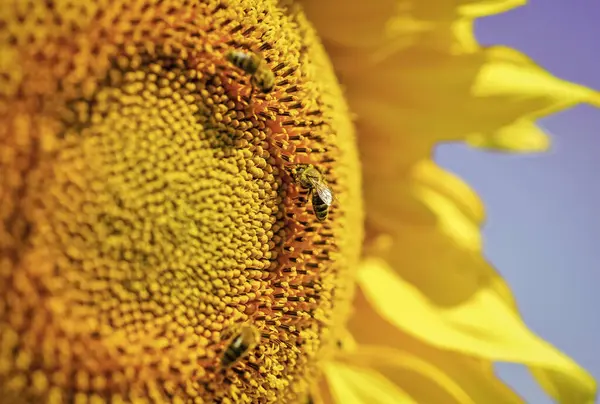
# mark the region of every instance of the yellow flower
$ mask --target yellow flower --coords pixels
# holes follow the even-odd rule
[[[106,1],[62,0],[31,2],[13,0],[0,5],[0,355],[0,397],[10,403],[282,402],[335,401],[342,403],[513,403],[521,400],[492,373],[493,360],[527,363],[547,391],[562,403],[592,403],[596,384],[586,372],[525,328],[507,286],[482,257],[479,228],[484,218],[484,207],[468,186],[430,161],[432,147],[439,141],[462,140],[479,147],[522,152],[546,150],[548,139],[532,124],[535,118],[584,101],[600,105],[597,93],[551,77],[521,54],[506,48],[480,49],[472,36],[472,19],[510,8],[523,1],[264,1]],[[306,192],[291,176],[293,163],[313,163],[323,174],[336,197],[326,221],[318,221]],[[259,53],[275,76],[275,89],[267,94],[224,56],[230,50]],[[230,368],[223,368],[222,356],[244,323],[259,330],[259,343]]]

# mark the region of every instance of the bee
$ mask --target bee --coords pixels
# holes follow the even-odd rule
[[[327,218],[329,209],[333,201],[333,193],[327,184],[321,172],[312,164],[296,164],[291,171],[291,175],[298,184],[309,191],[308,195],[312,197],[312,203],[314,212],[317,219],[322,222]]]
[[[221,367],[224,369],[228,368],[241,359],[257,345],[260,340],[260,334],[256,327],[249,325],[243,325],[238,332],[230,341],[221,358]]]
[[[241,69],[248,74],[251,75],[251,82],[252,88],[257,87],[264,93],[269,93],[273,88],[275,84],[275,76],[262,57],[256,53],[248,53],[240,51],[229,51],[226,55],[226,59],[235,66]]]

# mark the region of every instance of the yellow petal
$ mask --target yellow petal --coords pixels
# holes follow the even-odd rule
[[[474,192],[457,178],[439,168],[432,162],[426,160],[415,165],[412,171],[409,191],[404,183],[394,185],[402,185],[403,194],[391,193],[389,198],[374,199],[371,203],[378,207],[369,216],[370,229],[389,234],[383,242],[374,243],[376,248],[369,250],[374,254],[386,259],[402,276],[438,305],[457,304],[472,295],[482,284],[490,289],[518,316],[514,299],[507,285],[497,273],[481,256],[481,243],[478,226],[483,218],[483,206]],[[551,394],[557,394],[561,397],[569,397],[569,389],[554,373],[537,377],[543,387]],[[399,197],[396,212],[392,207]],[[371,189],[372,184],[366,183],[366,190]],[[542,372],[533,370],[536,376]],[[382,214],[389,211],[388,217]],[[420,205],[420,211],[414,207]],[[544,382],[548,377],[551,382]],[[407,209],[413,203],[412,209]],[[557,389],[562,392],[554,393]]]
[[[317,29],[321,38],[325,39],[328,45],[345,46],[350,48],[365,47],[374,47],[386,41],[394,41],[422,31],[421,29],[413,30],[418,20],[424,23],[431,22],[443,27],[447,26],[447,22],[462,17],[472,18],[500,13],[524,4],[526,0],[466,0],[459,2],[452,1],[376,0],[366,2],[358,0],[344,1],[342,6],[338,0],[301,0],[305,11]]]
[[[391,270],[385,262],[379,259],[372,258],[365,261],[361,267],[358,275],[360,284],[365,294],[379,314],[394,325],[432,345],[445,349],[455,350],[490,360],[522,363],[553,371],[560,376],[561,380],[577,403],[591,403],[596,393],[596,384],[592,377],[569,358],[529,331],[513,310],[509,307],[492,291],[483,286],[467,299],[457,304],[443,306],[435,304],[413,286],[409,284]]]
[[[442,238],[441,243],[458,244],[469,250],[481,251],[481,238],[479,226],[485,218],[485,211],[481,200],[469,186],[456,176],[444,170],[427,158],[415,163],[405,179],[399,175],[395,177],[383,172],[372,181],[368,181],[364,184],[368,221],[371,227],[377,228],[379,232],[409,238],[399,244],[412,243],[418,240],[425,240],[424,248],[430,249],[432,237]],[[411,253],[416,253],[421,250],[417,249]],[[432,257],[438,261],[440,257]],[[380,197],[386,195],[385,199]]]
[[[596,397],[588,401],[583,401],[579,392],[571,390],[571,383],[570,379],[559,372],[536,367],[528,367],[534,377],[546,392],[558,402],[565,403],[577,403],[581,402],[585,404],[593,404],[597,403],[597,391],[596,393]]]
[[[371,369],[358,367],[335,362],[325,364],[324,369],[327,380],[336,403],[341,404],[412,404],[417,402],[404,392],[397,386],[392,383],[379,373]]]
[[[305,0],[301,2],[307,15],[317,30],[321,38],[336,45],[343,45],[351,47],[362,47],[375,46],[386,38],[386,22],[395,11],[398,4],[398,0],[377,0],[366,2],[359,0],[347,0],[342,4],[336,0]]]
[[[419,398],[418,402],[452,404],[461,395],[449,394],[454,388],[449,389],[445,377],[451,379],[453,384],[470,398],[474,403],[497,404],[522,404],[523,402],[514,392],[495,376],[490,362],[478,359],[456,352],[436,348],[404,332],[381,318],[359,290],[355,297],[354,314],[349,323],[350,329],[360,346],[372,345],[384,348],[394,348],[409,352],[416,358],[445,374],[442,378],[434,372],[418,372],[413,369],[407,369],[383,367],[384,360],[371,364],[390,380],[398,385],[410,395]]]
[[[351,78],[353,85],[348,91],[351,106],[362,120],[386,122],[388,126],[374,136],[383,137],[405,136],[405,143],[419,142],[432,145],[437,141],[464,140],[468,135],[479,134],[489,136],[522,119],[534,119],[583,102],[600,105],[600,95],[596,92],[581,86],[558,79],[546,72],[521,53],[505,47],[494,47],[470,54],[455,55],[418,48],[412,49],[389,58],[377,68],[377,74],[362,74]]]
[[[408,179],[387,179],[388,189],[374,188],[382,181],[378,178],[375,182],[365,182],[365,192],[368,209],[367,228],[368,240],[373,242],[373,249],[367,250],[367,254],[376,255],[384,259],[407,280],[420,289],[422,293],[440,304],[448,304],[464,300],[474,293],[481,284],[493,289],[509,307],[516,307],[510,290],[494,269],[487,264],[481,255],[482,242],[479,228],[485,217],[483,204],[471,188],[454,175],[442,169],[430,160],[423,160],[413,166]],[[377,191],[382,192],[387,198],[377,198]]]
[[[487,16],[504,12],[514,8],[522,6],[526,4],[527,0],[464,0],[459,7],[459,11],[461,15],[472,17],[478,17]]]
[[[588,102],[600,107],[600,94],[585,87],[556,78],[537,65],[529,58],[516,50],[500,46],[486,50],[487,62],[481,68],[477,78],[472,88],[473,97],[487,98],[492,97],[496,103],[503,102],[506,106],[506,102],[512,102],[522,110],[524,114],[537,117],[549,114],[581,102]]]
[[[521,152],[525,153],[534,152],[542,152],[547,151],[550,147],[550,140],[546,134],[533,122],[528,120],[520,120],[511,125],[501,129],[491,135],[487,136],[480,134],[469,136],[466,140],[469,145],[484,149],[489,149],[497,151],[516,152]]]
[[[347,359],[354,363],[360,363],[366,366],[379,369],[386,368],[388,369],[387,373],[395,374],[407,371],[421,377],[421,383],[425,380],[429,382],[426,389],[421,389],[419,394],[412,394],[416,401],[421,403],[428,402],[442,402],[448,404],[452,403],[469,404],[476,404],[458,384],[442,371],[432,364],[409,352],[398,349],[393,349],[374,345],[372,346],[360,345],[356,351],[347,355]],[[434,399],[432,396],[436,387],[439,388],[438,396]]]
[[[438,229],[449,236],[457,243],[473,250],[481,250],[481,236],[479,230],[479,225],[484,219],[484,208],[480,199],[470,187],[456,176],[442,169],[430,160],[423,160],[413,167],[412,177],[413,181],[413,194],[417,199],[422,201],[438,219]]]

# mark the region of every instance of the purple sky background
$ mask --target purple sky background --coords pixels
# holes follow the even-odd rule
[[[595,208],[600,207],[600,110],[587,106],[580,106],[538,121],[552,137],[553,147],[551,153],[535,155],[511,155],[476,151],[461,145],[444,145],[437,148],[436,159],[441,165],[465,179],[481,196],[487,206],[488,220],[484,231],[486,256],[500,271],[512,288],[524,319],[531,329],[574,359],[600,382],[600,216]],[[483,45],[503,44],[518,49],[557,76],[600,90],[600,0],[531,0],[530,4],[503,14],[479,20],[476,25],[476,36]],[[521,366],[503,364],[498,366],[498,374],[530,404],[552,403]]]

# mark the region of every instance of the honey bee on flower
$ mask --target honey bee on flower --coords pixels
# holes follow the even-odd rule
[[[229,342],[221,358],[221,367],[225,369],[230,367],[241,359],[254,348],[255,348],[260,340],[260,334],[256,327],[249,325],[243,325],[236,334]]]
[[[271,92],[275,84],[275,75],[266,63],[266,62],[259,54],[251,52],[233,51],[229,51],[226,55],[226,59],[235,66],[239,68],[251,76],[251,82],[252,88],[257,87],[261,92],[266,93]]]
[[[322,173],[312,164],[296,164],[291,169],[291,174],[297,184],[309,191],[309,196],[312,196],[312,203],[315,215],[320,222],[322,222],[327,219],[329,208],[333,201],[333,193],[326,181]]]

